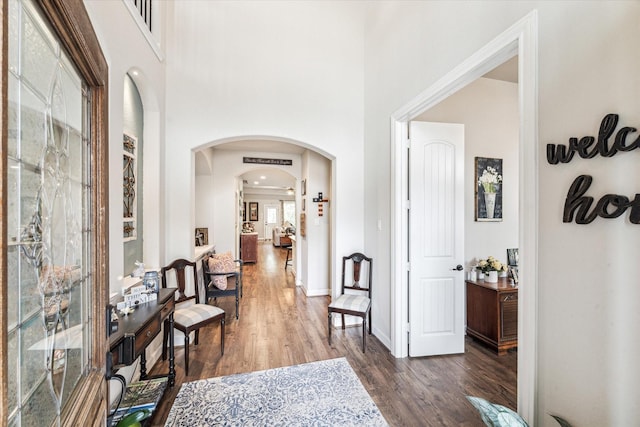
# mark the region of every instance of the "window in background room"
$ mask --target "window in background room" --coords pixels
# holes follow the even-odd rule
[[[293,226],[295,226],[296,222],[296,216],[295,201],[284,201],[283,204],[283,222],[288,222]]]

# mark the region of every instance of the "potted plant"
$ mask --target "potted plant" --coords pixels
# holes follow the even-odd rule
[[[484,275],[484,279],[486,282],[495,283],[497,282],[499,272],[506,272],[508,267],[507,265],[494,258],[493,256],[490,256],[485,259],[480,259],[476,267],[477,270],[481,271]]]
[[[529,427],[525,420],[516,412],[504,406],[493,403],[481,398],[472,396],[466,396],[470,403],[477,409],[480,414],[482,420],[488,427]],[[552,417],[559,423],[561,427],[572,427],[568,421],[557,415],[549,414]]]

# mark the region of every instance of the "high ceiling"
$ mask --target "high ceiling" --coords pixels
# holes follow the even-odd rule
[[[294,177],[283,171],[271,168],[259,168],[241,175],[244,182],[244,194],[259,195],[269,197],[281,197],[289,196],[288,192],[296,189],[296,181]],[[280,153],[303,154],[307,148],[285,142],[265,139],[248,140],[236,141],[217,145],[209,149],[215,151],[220,150],[229,151]],[[486,74],[483,77],[516,83],[518,82],[518,57],[516,56]],[[204,157],[196,153],[196,174],[209,174],[209,168]]]

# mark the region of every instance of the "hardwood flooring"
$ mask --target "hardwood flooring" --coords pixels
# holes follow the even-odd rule
[[[466,339],[466,352],[462,355],[396,359],[374,335],[368,336],[366,354],[361,352],[361,328],[334,329],[331,347],[327,341],[327,313],[328,297],[306,297],[303,291],[295,286],[295,279],[290,269],[284,270],[286,250],[273,247],[269,241],[258,245],[258,263],[244,266],[244,294],[240,304],[240,319],[236,320],[234,314],[235,306],[233,297],[218,299],[217,304],[226,311],[225,355],[220,356],[219,325],[201,329],[199,346],[190,346],[190,376],[184,377],[184,348],[176,348],[176,386],[167,392],[153,419],[153,425],[163,425],[175,397],[182,383],[199,379],[280,367],[345,356],[390,426],[484,426],[478,414],[466,399],[466,395],[478,396],[511,408],[516,408],[516,384],[517,352],[513,351],[499,357],[488,349],[470,339]],[[151,370],[151,374],[168,370],[166,362],[159,361]]]

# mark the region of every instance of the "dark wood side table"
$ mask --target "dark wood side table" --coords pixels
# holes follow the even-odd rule
[[[141,379],[147,379],[146,358],[146,348],[160,332],[163,321],[169,329],[169,371],[167,375],[169,386],[173,387],[175,383],[174,331],[173,324],[174,324],[175,296],[176,288],[160,289],[157,300],[137,306],[133,313],[126,316],[120,316],[118,330],[109,336],[110,349],[114,368],[132,364],[137,358],[141,357],[140,372]]]
[[[511,348],[517,347],[518,343],[517,329],[518,315],[518,288],[510,285],[508,278],[499,278],[497,283],[490,283],[482,280],[474,281],[466,280],[467,318],[467,334],[475,339],[482,341],[501,355]]]
[[[257,263],[257,255],[258,233],[254,232],[255,233],[242,233],[240,241],[241,257],[242,261],[246,263],[249,262]]]

